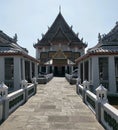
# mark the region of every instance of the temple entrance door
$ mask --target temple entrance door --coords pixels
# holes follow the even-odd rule
[[[65,66],[55,66],[54,69],[54,76],[62,77],[65,76]]]

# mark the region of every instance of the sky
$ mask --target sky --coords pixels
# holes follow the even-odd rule
[[[48,26],[50,27],[59,13],[59,6],[61,6],[61,12],[64,18],[68,24],[69,26],[73,25],[73,30],[75,33],[79,33],[79,39],[83,38],[84,43],[85,42],[89,44],[88,45],[87,49],[97,44],[98,40],[98,33],[105,34],[107,34],[115,25],[118,20],[118,0],[0,0],[0,30],[1,30],[5,33],[11,37],[13,37],[17,32],[18,40],[18,44],[28,49],[30,55],[34,57],[35,57],[35,50],[33,46],[37,41],[37,39],[41,39],[42,38],[42,34],[45,34],[48,30]]]

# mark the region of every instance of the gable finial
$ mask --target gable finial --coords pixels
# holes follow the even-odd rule
[[[59,6],[59,13],[61,13],[61,6]]]

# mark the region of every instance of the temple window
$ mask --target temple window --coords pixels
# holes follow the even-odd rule
[[[118,93],[118,57],[116,58],[115,59],[115,71],[116,83],[116,89]]]
[[[8,91],[12,91],[14,87],[14,59],[10,57],[6,58],[5,59],[5,83],[8,87]]]
[[[35,65],[32,61],[32,79],[35,75]]]
[[[99,60],[99,78],[101,85],[102,83],[104,87],[105,86],[108,90],[108,85],[109,87],[108,82],[108,58],[106,57],[100,57]]]
[[[83,63],[81,63],[80,66],[80,74],[81,82],[83,82]]]

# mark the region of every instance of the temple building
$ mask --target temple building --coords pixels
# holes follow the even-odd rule
[[[98,44],[92,48],[88,49],[87,54],[86,54],[81,57],[77,59],[76,58],[76,63],[78,63],[79,72],[79,76],[81,80],[82,83],[84,80],[88,80],[93,87],[94,91],[101,83],[104,87],[106,87],[108,91],[108,94],[118,94],[118,22],[117,22],[114,28],[107,34],[101,35],[99,33],[98,38]]]
[[[72,29],[72,26],[70,27],[65,20],[60,11],[59,13],[51,27],[48,28],[48,30],[44,36],[42,33],[42,38],[40,41],[39,38],[37,42],[34,46],[34,47],[36,50],[36,59],[39,60],[40,60],[40,64],[39,71],[49,73],[53,72],[54,76],[64,76],[66,71],[66,73],[70,73],[77,67],[74,60],[81,56],[85,53],[85,49],[87,46],[87,44],[83,43],[83,38],[80,40],[78,37],[78,32],[76,35]]]
[[[7,35],[2,31],[0,31],[0,81],[4,82],[8,87],[8,89],[9,93],[17,90],[21,88],[21,81],[25,79],[26,80],[29,82],[31,82],[31,79],[38,76],[38,67],[39,61],[32,57],[28,55],[28,53],[27,49],[22,47],[18,45],[17,40],[17,34],[15,34],[14,38],[12,38]]]

